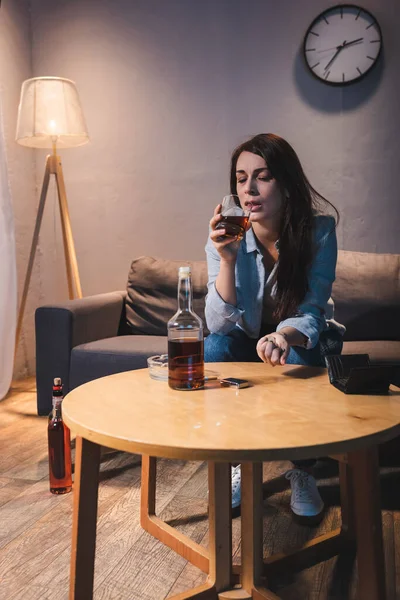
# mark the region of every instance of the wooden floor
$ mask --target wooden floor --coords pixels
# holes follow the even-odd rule
[[[48,482],[46,418],[36,416],[36,396],[34,379],[15,384],[7,398],[0,403],[0,599],[5,600],[67,600],[68,592],[72,499],[73,493],[62,496],[50,495]],[[104,449],[102,456],[94,600],[160,600],[183,591],[204,581],[204,575],[143,531],[139,525],[140,457]],[[325,460],[317,469],[320,490],[327,507],[326,515],[319,528],[310,528],[294,524],[290,515],[288,482],[282,475],[290,463],[265,463],[264,468],[264,543],[266,555],[287,550],[339,525],[337,471],[336,462]],[[160,460],[158,464],[157,505],[161,517],[198,542],[207,545],[207,472],[205,463]],[[283,600],[355,600],[354,555],[331,559],[295,575],[287,574],[270,584]],[[400,598],[400,468],[392,466],[382,468],[382,495],[388,599]],[[235,519],[233,525],[234,561],[240,563],[240,519]]]

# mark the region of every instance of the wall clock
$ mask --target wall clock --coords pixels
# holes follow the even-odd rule
[[[304,38],[303,51],[306,63],[314,76],[327,83],[334,85],[344,85],[355,82],[367,74],[375,65],[380,55],[382,46],[382,36],[380,27],[376,19],[369,11],[355,5],[343,4],[328,9],[321,13],[311,24]]]

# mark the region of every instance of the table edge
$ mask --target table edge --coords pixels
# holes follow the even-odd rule
[[[400,422],[384,430],[365,436],[299,448],[293,448],[289,447],[269,449],[262,448],[254,449],[217,449],[176,447],[138,442],[121,438],[116,438],[104,433],[95,432],[84,427],[65,414],[64,419],[66,424],[74,434],[96,444],[131,453],[173,459],[224,462],[265,462],[279,460],[296,460],[327,456],[334,454],[347,453],[383,443],[391,440],[400,434]]]

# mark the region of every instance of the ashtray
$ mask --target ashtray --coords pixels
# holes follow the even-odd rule
[[[150,377],[157,380],[166,381],[168,380],[168,354],[162,354],[160,355],[155,355],[148,358],[147,361],[149,372]]]
[[[163,381],[168,381],[168,354],[163,354],[161,355],[155,355],[148,358],[147,361],[149,372],[150,377],[156,380]],[[204,373],[206,382],[209,381],[218,379],[218,373],[207,369],[205,369]]]

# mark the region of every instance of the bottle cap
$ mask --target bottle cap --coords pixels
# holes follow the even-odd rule
[[[54,379],[54,385],[56,386],[60,386],[61,384],[61,378],[57,378],[59,377],[55,378]]]
[[[191,267],[189,266],[183,266],[179,267],[179,275],[182,276],[187,276],[191,275]]]

